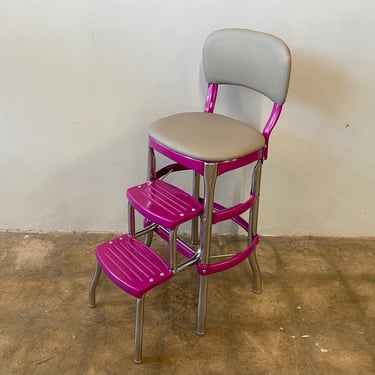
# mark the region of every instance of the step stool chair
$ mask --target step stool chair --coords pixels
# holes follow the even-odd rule
[[[180,113],[157,120],[149,127],[149,147],[148,182],[127,189],[129,232],[97,247],[96,252],[97,264],[89,290],[89,307],[95,307],[95,292],[101,270],[117,285],[126,292],[137,298],[134,351],[134,361],[139,364],[142,360],[142,348],[144,297],[147,291],[165,282],[188,266],[195,265],[200,278],[198,300],[196,331],[198,335],[204,335],[207,307],[208,275],[226,270],[248,258],[253,274],[253,291],[261,294],[262,286],[261,273],[256,257],[256,246],[259,241],[257,229],[260,182],[263,162],[267,159],[270,135],[278,120],[288,91],[291,61],[289,49],[283,41],[273,35],[244,29],[222,29],[209,34],[203,48],[203,68],[208,87],[204,112]],[[273,103],[273,108],[262,132],[244,123],[229,117],[213,113],[219,84],[242,86],[268,97]],[[215,188],[218,175],[252,164],[253,168],[249,199],[227,208],[215,200]],[[211,255],[211,237],[213,225],[230,219],[246,231],[248,238],[247,246],[234,254],[221,254],[218,258]],[[193,190],[190,194],[162,179],[170,173],[189,169],[193,174]],[[154,232],[167,242],[168,254],[163,257],[150,248]],[[178,231],[179,225],[191,222],[191,243],[180,238]],[[164,155],[171,163],[157,170],[156,158],[158,154]],[[135,227],[135,210],[144,217],[144,226],[137,231]],[[184,260],[177,265],[177,251],[184,256]],[[247,210],[250,218],[247,222],[242,216]],[[200,193],[200,183],[203,179],[203,194]],[[197,250],[192,244],[199,243]],[[139,238],[144,235],[143,243]]]

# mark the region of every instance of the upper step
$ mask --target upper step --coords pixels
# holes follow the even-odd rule
[[[181,224],[199,216],[202,212],[202,204],[194,199],[191,195],[173,185],[161,180],[153,180],[127,189],[127,198],[134,208],[145,217],[155,223],[172,230]]]

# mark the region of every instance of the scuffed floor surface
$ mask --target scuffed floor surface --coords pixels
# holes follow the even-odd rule
[[[0,374],[80,374],[325,374],[375,374],[375,239],[279,238],[262,238],[258,251],[258,259],[263,272],[264,289],[262,295],[252,294],[250,286],[251,273],[246,261],[234,269],[210,277],[207,332],[203,338],[195,335],[195,322],[198,279],[194,267],[177,275],[168,282],[149,292],[146,298],[143,354],[145,359],[141,365],[132,364],[135,301],[102,276],[97,292],[97,306],[94,310],[87,307],[87,292],[95,262],[94,253],[95,246],[111,238],[114,234],[62,233],[20,233],[0,232]],[[230,237],[217,237],[215,247],[239,245]]]

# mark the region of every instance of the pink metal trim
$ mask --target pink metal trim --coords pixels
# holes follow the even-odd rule
[[[229,208],[225,208],[221,209],[218,211],[213,213],[212,223],[215,224],[222,221],[226,220],[231,219],[238,216],[242,213],[249,209],[253,204],[256,198],[255,194],[252,194],[249,199],[245,202],[241,203]]]
[[[187,169],[187,167],[177,163],[176,163],[165,166],[156,172],[156,179],[159,179],[168,174],[172,172],[182,171]]]
[[[204,165],[205,161],[192,158],[188,157],[168,148],[158,142],[153,138],[149,135],[149,146],[172,160],[173,160],[182,165],[186,168],[193,170],[197,172],[202,176],[204,172]],[[225,173],[229,171],[249,164],[257,160],[260,160],[264,154],[263,148],[253,153],[240,158],[230,160],[222,162],[218,162],[218,176]]]
[[[282,105],[275,103],[274,102],[273,108],[263,130],[263,135],[265,138],[265,143],[262,160],[266,160],[268,156],[268,147],[269,139],[270,135],[278,120],[282,110]]]
[[[251,154],[246,155],[246,156],[231,160],[218,163],[218,176],[223,174],[229,171],[242,167],[262,158],[263,153],[263,149],[260,149]]]
[[[199,160],[188,157],[170,149],[167,147],[159,143],[153,138],[149,135],[149,145],[154,149],[172,160],[173,160],[189,169],[191,169],[197,172],[202,175],[204,171],[204,161]]]
[[[207,90],[206,101],[204,109],[204,112],[211,113],[213,113],[216,101],[218,88],[218,84],[209,83],[208,86]]]
[[[231,268],[245,260],[255,248],[259,241],[259,237],[260,236],[256,235],[250,245],[250,246],[241,252],[238,253],[229,259],[219,262],[211,264],[207,264],[197,263],[197,270],[200,275],[206,276],[210,274],[221,272],[230,268]]]
[[[236,216],[231,218],[235,223],[241,227],[247,232],[248,232],[249,225],[247,221],[245,220],[240,216]],[[214,211],[218,212],[217,211],[226,209],[226,207],[216,202],[214,204]]]

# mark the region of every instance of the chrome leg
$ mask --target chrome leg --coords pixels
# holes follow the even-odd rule
[[[148,173],[147,180],[149,180],[150,181],[155,179],[156,177],[156,164],[155,151],[150,147],[149,146],[148,165]]]
[[[207,308],[207,304],[208,284],[208,276],[200,276],[199,284],[198,307],[196,333],[199,336],[203,336],[205,333],[205,328]]]
[[[149,146],[148,160],[147,175],[147,179],[150,181],[155,179],[156,177],[156,162],[155,151],[150,147]],[[153,238],[153,231],[149,231],[145,236],[143,241],[146,246],[150,246],[152,242]]]
[[[136,303],[136,318],[135,327],[134,350],[134,362],[139,365],[142,361],[142,351],[143,333],[144,311],[144,300],[145,296],[144,294],[141,298],[137,298]]]
[[[253,280],[252,291],[256,294],[261,294],[262,292],[262,277],[259,265],[257,260],[256,253],[256,249],[254,249],[250,255],[248,259],[253,273]]]
[[[201,218],[201,255],[200,260],[203,264],[207,264],[209,262],[210,254],[211,236],[212,230],[212,218],[214,198],[214,194],[217,175],[217,163],[205,163],[204,172],[204,203],[203,214]],[[204,335],[205,331],[205,327],[207,306],[208,276],[200,276],[199,292],[198,301],[197,318],[196,331],[197,335]]]
[[[177,237],[177,233],[178,227],[173,230],[169,230],[169,263],[170,269],[174,272],[178,271],[177,270],[177,251],[176,247]]]
[[[151,244],[153,239],[153,231],[151,231],[146,234],[145,233],[144,239],[143,241],[146,246],[150,247]]]
[[[191,242],[194,246],[195,245],[197,244],[199,239],[198,236],[198,217],[197,217],[192,220],[191,227]],[[193,195],[194,199],[198,200],[199,198],[200,184],[200,177],[199,173],[195,172],[194,171],[193,188]]]
[[[135,232],[135,210],[133,206],[132,206],[130,202],[128,202],[128,232],[130,236],[134,236]]]
[[[135,217],[135,208],[130,204],[132,203],[128,202],[128,233],[130,236],[134,236],[139,237],[143,235],[144,236],[144,240],[142,241],[147,245],[145,246],[150,246],[153,238],[153,230],[147,231],[144,229],[146,228],[142,229],[146,232],[145,234],[141,234],[141,230],[136,232]]]
[[[254,205],[250,208],[249,217],[249,225],[248,234],[249,244],[257,234],[257,233],[259,202],[260,189],[262,166],[262,162],[258,161],[254,169],[253,174],[252,180],[251,193],[256,195],[256,199]],[[262,290],[262,277],[259,265],[257,260],[256,253],[256,247],[252,252],[248,258],[253,274],[253,283],[252,288],[253,292],[257,294],[261,294]]]
[[[101,268],[97,261],[95,270],[89,287],[88,300],[88,305],[90,308],[94,308],[96,306],[95,295],[96,288],[101,274]]]

